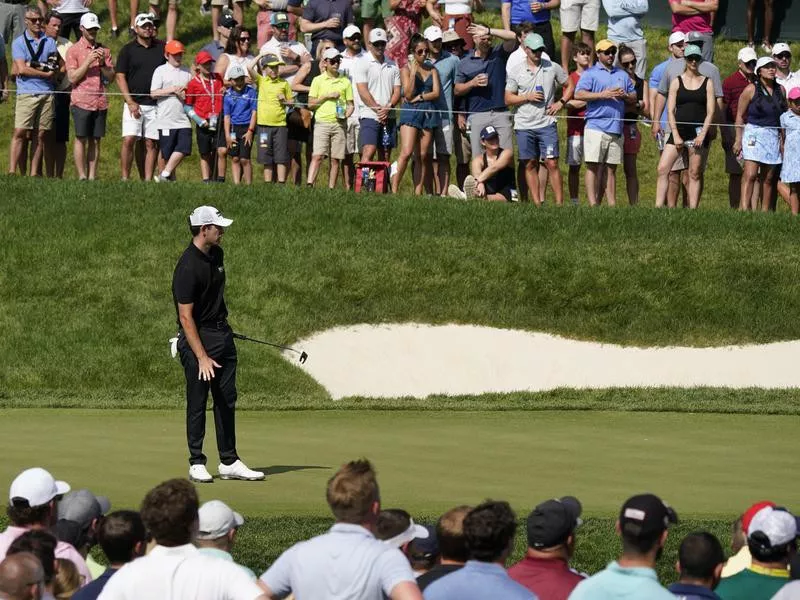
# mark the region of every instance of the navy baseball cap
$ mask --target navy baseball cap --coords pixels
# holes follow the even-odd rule
[[[495,127],[490,125],[482,129],[480,133],[480,140],[486,140],[495,137],[500,137]]]
[[[545,501],[534,508],[527,518],[527,535],[529,547],[536,549],[552,548],[564,543],[567,539],[582,522],[580,518],[582,507],[580,502],[577,498],[570,496]]]
[[[619,518],[620,529],[623,535],[630,538],[644,538],[651,535],[660,534],[671,525],[679,523],[677,513],[667,504],[654,494],[641,494],[629,498],[622,507]]]

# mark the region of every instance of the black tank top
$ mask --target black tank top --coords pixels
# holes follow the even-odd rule
[[[695,139],[696,135],[696,128],[703,126],[707,113],[707,86],[709,81],[708,77],[704,77],[703,81],[699,88],[695,90],[688,89],[684,86],[683,77],[678,76],[679,87],[676,96],[675,118],[680,136],[685,140]]]

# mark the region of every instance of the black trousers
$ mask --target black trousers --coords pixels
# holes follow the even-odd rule
[[[186,379],[186,397],[187,401],[186,422],[186,432],[191,464],[206,464],[207,459],[202,451],[206,425],[206,406],[209,389],[212,396],[217,445],[221,463],[228,465],[237,460],[235,426],[235,406],[237,398],[236,381],[237,355],[232,332],[229,327],[222,329],[210,329],[200,327],[199,334],[203,345],[208,355],[223,367],[215,369],[215,377],[209,382],[200,380],[198,362],[183,333],[179,335],[178,348]]]

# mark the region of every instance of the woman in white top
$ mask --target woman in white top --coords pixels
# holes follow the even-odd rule
[[[240,26],[237,26],[232,29],[223,54],[219,58],[216,63],[215,72],[221,76],[226,87],[232,87],[232,82],[228,75],[230,67],[236,64],[240,65],[246,73],[249,73],[249,68],[254,58],[250,51],[251,38],[248,30]],[[248,76],[246,79],[247,84],[253,83]]]

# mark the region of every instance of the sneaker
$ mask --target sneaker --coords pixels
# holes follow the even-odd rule
[[[111,32],[113,37],[115,38],[119,38],[120,32],[118,27],[116,28],[112,28]]]
[[[205,465],[201,464],[190,465],[189,472],[189,479],[194,482],[201,483],[209,483],[213,482],[213,478],[207,469]]]
[[[465,193],[459,188],[454,184],[450,184],[448,188],[448,194],[447,192],[448,197],[453,198],[465,200],[467,197]]]
[[[266,477],[263,472],[251,470],[240,460],[235,460],[237,461],[230,465],[219,464],[218,469],[220,478],[225,480],[234,479],[252,481],[262,480]]]
[[[464,186],[464,192],[467,199],[475,197],[478,183],[474,177],[470,175],[465,177]]]
[[[764,41],[761,46],[762,50],[769,55],[771,55],[773,47],[771,43],[767,41]]]

